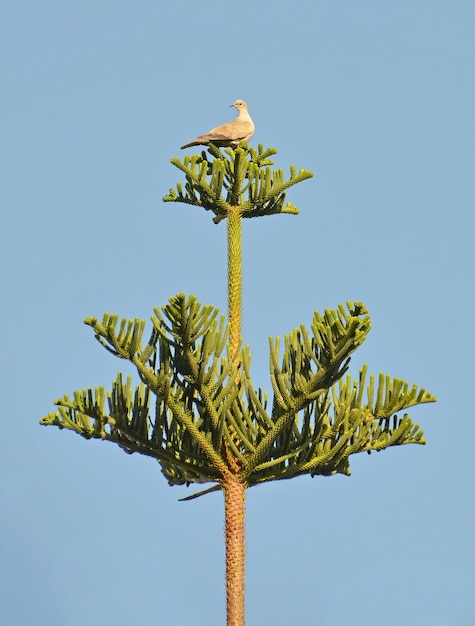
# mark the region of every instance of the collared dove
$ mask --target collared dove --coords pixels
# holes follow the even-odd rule
[[[238,117],[234,120],[212,129],[207,133],[197,137],[197,139],[182,146],[181,149],[197,145],[205,145],[212,143],[218,146],[226,146],[237,147],[241,141],[248,142],[254,133],[254,124],[248,112],[248,106],[246,102],[242,100],[237,100],[230,106],[236,108],[238,112]]]

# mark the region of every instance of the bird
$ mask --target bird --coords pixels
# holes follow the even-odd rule
[[[192,146],[201,145],[205,145],[212,143],[217,146],[224,147],[224,146],[237,147],[241,141],[248,142],[254,133],[255,127],[253,121],[248,112],[248,106],[245,101],[238,99],[230,106],[237,109],[238,115],[236,119],[212,129],[207,133],[198,137],[193,141],[181,146],[181,150]]]

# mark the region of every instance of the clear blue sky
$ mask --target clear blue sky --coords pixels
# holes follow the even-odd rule
[[[223,502],[219,493],[186,504],[176,501],[192,491],[167,485],[156,462],[37,423],[63,393],[112,382],[118,370],[133,371],[101,348],[82,318],[107,311],[146,319],[177,292],[187,292],[226,311],[225,223],[215,227],[208,212],[160,200],[182,176],[168,161],[181,154],[178,146],[232,117],[231,103],[239,97],[248,101],[257,129],[251,144],[277,147],[276,166],[311,169],[316,176],[288,193],[302,214],[245,221],[244,230],[244,338],[252,347],[254,381],[268,389],[267,340],[310,321],[313,311],[354,299],[364,301],[372,316],[373,331],[354,359],[353,372],[365,361],[375,373],[383,371],[424,387],[439,397],[438,403],[413,410],[410,415],[423,426],[429,445],[394,448],[378,454],[353,457],[351,477],[305,478],[249,490],[247,502],[247,625],[253,626],[306,624],[320,626],[470,626],[475,623],[474,476],[473,453],[474,403],[474,310],[475,4],[470,1],[312,1],[166,2],[3,0],[0,7],[1,245],[2,442],[0,457],[1,614],[4,626],[221,626],[224,622]]]

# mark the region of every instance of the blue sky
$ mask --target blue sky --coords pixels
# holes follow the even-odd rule
[[[287,197],[302,210],[299,216],[278,216],[244,222],[244,340],[252,346],[254,382],[268,389],[268,335],[281,335],[311,320],[313,312],[350,300],[363,300],[372,315],[373,331],[353,360],[352,373],[365,361],[373,373],[382,371],[418,384],[438,396],[438,404],[415,408],[410,414],[425,430],[428,446],[408,446],[351,459],[352,477],[304,478],[249,490],[247,500],[247,624],[254,625],[469,626],[475,621],[473,418],[474,285],[475,47],[475,5],[470,1],[238,2],[15,1],[4,0],[0,8],[1,151],[0,159],[2,322],[2,451],[0,455],[1,607],[7,626],[85,626],[220,625],[224,623],[223,501],[220,493],[182,504],[190,490],[168,487],[155,461],[125,454],[113,445],[85,440],[72,433],[39,426],[39,420],[66,391],[110,384],[118,371],[133,372],[99,346],[82,318],[109,312],[146,319],[177,292],[194,293],[200,301],[226,310],[225,223],[215,227],[209,214],[185,205],[161,203],[161,199],[182,176],[168,161],[182,155],[179,146],[233,116],[228,106],[238,98],[246,99],[257,127],[251,144],[277,147],[276,167],[310,169],[316,176],[291,190]]]

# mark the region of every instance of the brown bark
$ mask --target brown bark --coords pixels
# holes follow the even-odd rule
[[[242,484],[235,474],[229,474],[223,485],[225,501],[225,531],[226,553],[226,592],[227,626],[244,626],[245,622],[245,495],[246,485]]]

